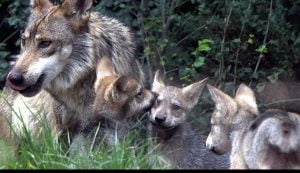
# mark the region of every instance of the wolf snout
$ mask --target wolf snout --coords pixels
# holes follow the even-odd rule
[[[10,87],[15,90],[18,91],[22,90],[26,88],[25,84],[24,86],[25,80],[23,74],[17,69],[12,69],[8,75],[7,77],[7,81]]]
[[[166,119],[166,117],[167,116],[159,115],[155,117],[155,122],[159,123],[159,124],[163,123]]]

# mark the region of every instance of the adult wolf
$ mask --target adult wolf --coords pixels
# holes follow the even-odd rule
[[[95,96],[95,92],[93,88],[96,76],[96,64],[101,57],[108,57],[112,63],[115,71],[121,75],[128,75],[133,77],[141,83],[144,81],[144,75],[138,62],[134,57],[135,44],[131,33],[129,29],[117,20],[103,16],[96,12],[91,12],[92,4],[93,0],[65,0],[59,5],[54,5],[48,0],[31,0],[32,9],[26,29],[22,35],[20,56],[15,65],[9,73],[7,77],[7,84],[15,91],[19,93],[14,97],[7,100],[14,106],[22,110],[19,105],[14,105],[15,99],[26,97],[25,103],[31,104],[31,97],[34,99],[38,98],[44,101],[53,100],[57,101],[59,109],[57,120],[60,124],[59,128],[69,129],[76,131],[78,124],[85,120],[88,115],[92,112],[92,107]],[[53,120],[53,109],[58,107],[49,105],[45,107],[50,115],[48,117]],[[35,118],[31,115],[21,115],[27,117],[25,124],[30,124]],[[9,119],[13,119],[10,115],[12,111],[5,111]],[[35,105],[28,106],[36,109]],[[45,98],[44,95],[50,95],[50,97]],[[32,127],[33,131],[37,128]]]

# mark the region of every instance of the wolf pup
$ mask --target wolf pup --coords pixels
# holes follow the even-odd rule
[[[133,123],[138,123],[133,119],[140,118],[145,112],[149,111],[155,100],[155,96],[151,91],[144,88],[138,81],[131,77],[118,75],[114,71],[112,65],[109,59],[104,57],[100,61],[97,72],[98,75],[95,87],[96,93],[96,97],[94,107],[95,114],[88,122],[80,133],[75,139],[71,147],[72,150],[78,151],[76,148],[80,150],[85,149],[93,145],[92,149],[103,139],[106,144],[113,145],[115,139],[122,139],[126,137],[132,127]],[[92,140],[95,135],[98,125],[100,126],[94,145],[92,144]]]
[[[60,114],[58,118],[60,123],[59,127],[63,127],[70,130],[71,133],[77,130],[80,126],[92,113],[92,107],[95,98],[94,85],[96,77],[96,65],[99,59],[103,57],[107,57],[111,60],[114,69],[118,74],[131,76],[141,84],[143,84],[144,78],[144,74],[134,54],[135,49],[135,45],[132,34],[128,28],[118,21],[114,19],[106,17],[96,12],[91,12],[93,0],[64,0],[60,5],[54,5],[48,0],[31,0],[31,14],[24,32],[21,37],[21,51],[19,57],[14,66],[7,76],[7,84],[17,93],[3,96],[10,99],[7,101],[23,113],[25,124],[32,124],[32,131],[39,130],[38,126],[33,123],[36,119],[33,114],[24,115],[27,111],[23,111],[25,106],[20,107],[15,100],[24,100],[25,104],[32,108],[39,110],[43,108],[50,115],[46,117],[54,118],[52,106],[47,104],[48,100],[52,99],[59,102],[64,113]],[[9,120],[13,119],[12,111],[8,111],[4,108],[1,112],[1,116],[5,116]],[[39,104],[30,106],[32,102],[31,98],[39,102]]]
[[[208,84],[207,86],[210,93],[215,104],[215,109],[211,117],[211,130],[207,139],[206,144],[207,148],[214,152],[218,154],[222,154],[227,153],[231,150],[230,157],[230,168],[232,169],[236,168],[240,169],[247,168],[245,163],[242,157],[241,150],[241,146],[240,142],[242,137],[243,132],[250,123],[255,119],[259,112],[257,107],[256,100],[254,93],[250,88],[243,84],[240,85],[236,93],[235,98],[231,97],[220,90]]]
[[[205,148],[205,140],[194,130],[190,126],[186,121],[187,113],[196,105],[204,87],[207,83],[207,79],[195,83],[181,89],[173,86],[165,86],[159,72],[157,70],[153,84],[152,91],[158,94],[156,101],[150,112],[149,118],[151,123],[150,128],[151,135],[155,138],[158,145],[157,152],[162,156],[161,159],[174,168],[212,169],[224,169],[229,167],[229,156],[224,155],[220,156],[216,155],[212,152]]]
[[[256,100],[253,92],[250,88],[243,84],[241,84],[237,90],[235,98],[232,98],[213,86],[207,85],[212,98],[216,103],[216,108],[212,115],[211,122],[212,125],[210,134],[206,142],[208,148],[213,151],[220,154],[227,153],[231,148],[230,167],[232,169],[284,169],[299,168],[299,152],[300,136],[299,115],[279,110],[269,110],[264,113],[260,114],[257,109]]]
[[[252,169],[300,169],[300,115],[292,113],[273,109],[275,110],[269,110],[263,113],[256,118],[244,132],[240,148],[243,151],[242,156],[245,161],[247,168]]]

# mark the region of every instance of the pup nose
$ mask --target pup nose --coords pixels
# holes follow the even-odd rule
[[[7,77],[7,80],[11,87],[14,88],[19,89],[17,88],[22,88],[22,86],[24,83],[24,78],[21,72],[18,70],[12,69],[14,70],[11,70]]]
[[[155,100],[157,99],[158,95],[158,94],[152,91],[151,91],[153,95]]]
[[[210,149],[212,152],[217,153],[216,147],[214,146],[213,145]]]
[[[155,120],[157,123],[161,123],[165,121],[166,119],[166,117],[164,116],[157,116],[156,115]]]

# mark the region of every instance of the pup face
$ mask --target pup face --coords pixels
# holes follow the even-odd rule
[[[158,96],[154,105],[151,110],[150,115],[150,119],[151,123],[158,127],[163,128],[173,128],[186,121],[187,113],[196,105],[204,87],[206,85],[207,79],[195,83],[188,86],[184,88],[179,88],[171,86],[165,86],[160,75],[157,70],[154,80],[153,84],[152,91],[156,93]]]
[[[97,95],[95,103],[95,116],[104,116],[109,119],[116,120],[123,120],[135,116],[142,115],[150,109],[153,104],[155,100],[155,95],[151,91],[144,88],[133,78],[125,76],[118,77],[116,76],[108,76],[104,77],[100,83],[100,87],[97,90]]]
[[[212,98],[215,103],[215,109],[211,117],[211,131],[206,141],[206,147],[217,154],[223,154],[229,152],[231,148],[231,141],[229,137],[232,129],[238,125],[242,122],[249,121],[248,119],[254,115],[258,114],[258,112],[255,97],[253,92],[250,88],[243,84],[241,84],[237,90],[235,98],[231,98],[231,97],[220,90],[210,85],[207,85],[210,95],[211,93]]]

